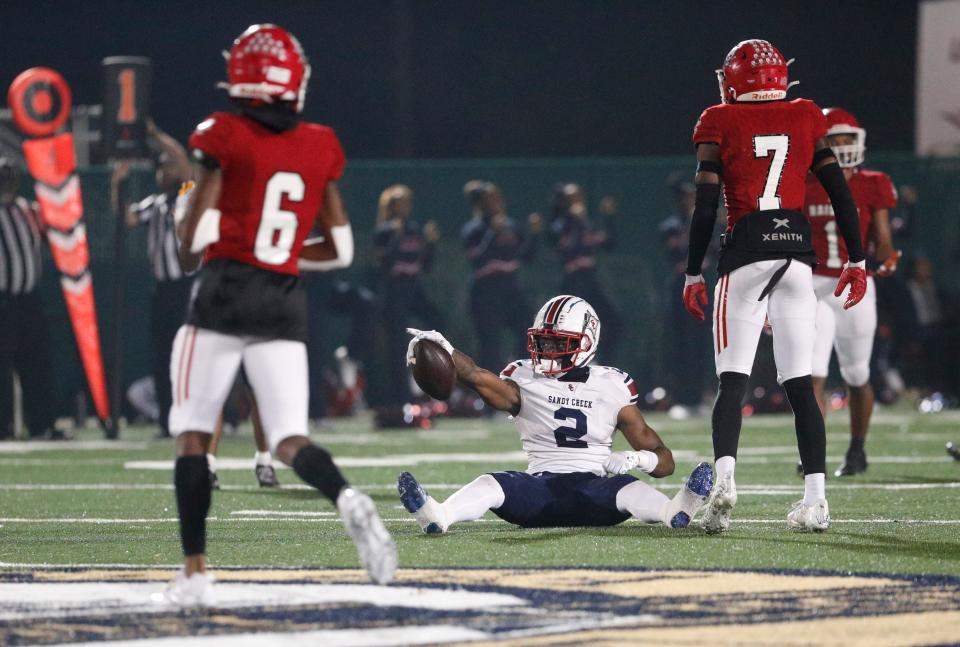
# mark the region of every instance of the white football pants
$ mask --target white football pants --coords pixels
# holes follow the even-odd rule
[[[308,370],[305,343],[294,341],[234,336],[185,324],[178,330],[172,350],[170,370],[173,401],[168,426],[171,434],[175,436],[186,431],[213,432],[241,363],[256,398],[259,413],[271,451],[284,439],[293,436],[306,436],[308,432]]]
[[[827,377],[831,353],[835,347],[842,377],[848,385],[858,387],[868,383],[870,375],[870,363],[877,324],[876,290],[873,277],[868,277],[866,294],[860,303],[848,310],[843,309],[844,297],[833,297],[838,278],[814,275],[813,282],[817,298],[816,327],[812,366],[812,376]]]
[[[769,321],[773,334],[773,348],[779,383],[810,374],[815,331],[816,296],[813,287],[811,266],[794,260],[775,287],[762,301],[757,300],[775,272],[784,266],[786,259],[754,262],[741,267],[720,278],[715,289],[713,333],[717,376],[724,372],[734,372],[751,375],[758,343],[765,321]]]

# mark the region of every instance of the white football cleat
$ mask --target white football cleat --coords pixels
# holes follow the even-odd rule
[[[448,525],[445,521],[445,516],[442,506],[426,492],[410,472],[402,472],[398,479],[398,491],[400,499],[405,508],[415,517],[424,533],[429,534],[441,534],[446,532]]]
[[[157,603],[174,605],[180,607],[210,607],[216,604],[215,592],[213,587],[214,579],[210,573],[204,573],[196,572],[187,578],[183,569],[180,569],[174,578],[162,593],[151,594],[151,600]]]
[[[350,487],[345,487],[340,493],[337,499],[337,507],[346,530],[357,549],[361,563],[375,583],[386,584],[392,580],[398,561],[396,545],[379,516],[374,503],[370,497]]]
[[[718,479],[706,503],[702,524],[703,529],[709,534],[715,534],[724,532],[729,529],[731,513],[737,502],[737,493],[733,473],[729,472]]]
[[[828,530],[830,526],[830,519],[829,508],[826,500],[822,499],[813,505],[805,505],[802,499],[794,504],[787,516],[787,524],[790,529],[805,531],[822,532]]]
[[[665,504],[664,508],[662,522],[669,527],[677,529],[687,527],[696,514],[702,507],[710,493],[713,481],[713,472],[709,463],[701,462],[694,469],[678,493]]]

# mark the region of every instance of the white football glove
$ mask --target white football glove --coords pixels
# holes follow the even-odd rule
[[[634,469],[638,469],[646,473],[651,473],[656,467],[659,461],[657,455],[653,452],[645,450],[637,451],[612,452],[605,461],[603,467],[606,472],[613,475],[620,475],[625,474]]]
[[[417,342],[423,339],[435,342],[441,346],[452,356],[454,348],[450,342],[439,332],[434,330],[424,331],[413,328],[407,328],[406,331],[413,336],[408,345],[406,356],[406,362],[408,366],[415,364],[414,348]]]

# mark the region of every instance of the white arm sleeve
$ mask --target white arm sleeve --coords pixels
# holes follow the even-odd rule
[[[196,253],[200,253],[208,246],[219,240],[219,226],[221,214],[220,210],[209,208],[202,214],[195,230],[190,252]]]
[[[298,264],[300,270],[309,271],[327,271],[349,267],[352,263],[354,252],[354,243],[351,226],[347,224],[332,227],[330,233],[337,255],[335,259],[320,261],[312,261],[300,258]]]

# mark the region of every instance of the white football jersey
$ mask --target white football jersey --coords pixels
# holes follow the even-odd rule
[[[550,472],[555,473],[586,472],[604,476],[603,464],[610,454],[619,412],[624,406],[636,404],[638,397],[633,378],[619,369],[601,366],[589,366],[589,374],[585,381],[548,377],[534,372],[531,360],[519,360],[510,364],[501,372],[500,377],[514,381],[520,387],[521,405],[515,420],[521,438],[522,446],[528,457],[528,473]]]

